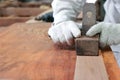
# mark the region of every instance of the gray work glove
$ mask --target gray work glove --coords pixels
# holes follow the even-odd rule
[[[88,36],[93,36],[98,33],[100,33],[100,43],[101,47],[105,47],[107,45],[115,45],[120,43],[120,24],[116,24],[110,23],[101,22],[91,27],[86,34]]]

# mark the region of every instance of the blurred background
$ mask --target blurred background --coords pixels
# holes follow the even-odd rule
[[[51,12],[50,16],[50,20],[49,20],[47,15],[47,20],[45,15],[44,17],[43,15],[49,11],[50,9],[51,11],[51,4],[52,0],[0,0],[0,26],[8,26],[14,23],[22,22],[26,22],[30,20],[30,23],[32,19],[32,22],[43,21],[49,22],[53,22],[53,20],[52,11],[49,12]],[[41,18],[42,17],[42,20]]]
[[[14,23],[19,22],[26,22],[30,23],[41,21],[48,22],[52,22],[54,21],[53,14],[51,6],[51,2],[54,0],[0,0],[0,26],[7,26]],[[104,2],[107,0],[98,0],[96,2],[96,6],[97,14],[96,16],[98,21],[102,21],[104,18],[105,12],[103,8]],[[82,20],[82,12],[77,18],[78,20]],[[6,20],[5,22],[3,18],[7,19]],[[7,20],[9,17],[9,23]],[[11,18],[11,22],[10,20]]]

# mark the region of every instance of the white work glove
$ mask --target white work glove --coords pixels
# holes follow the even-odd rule
[[[54,42],[55,43],[60,43],[64,44],[67,43],[69,45],[73,45],[74,44],[74,40],[73,39],[81,36],[81,31],[80,30],[82,27],[82,25],[74,22],[72,21],[64,21],[66,22],[62,22],[56,25],[54,25],[49,29],[48,33]]]
[[[98,33],[100,33],[100,45],[101,47],[105,47],[107,45],[116,45],[120,43],[120,24],[116,24],[110,23],[101,22],[91,27],[86,34],[88,36],[93,36]]]
[[[80,30],[81,26],[79,26],[74,22],[76,19],[76,18],[78,15],[82,10],[82,8],[86,0],[53,0],[52,5],[53,13],[54,21],[52,26],[49,30],[48,33],[49,35],[55,43],[63,43],[61,44],[68,43],[66,44],[71,45],[73,43],[73,39],[76,37],[79,37],[81,34]]]

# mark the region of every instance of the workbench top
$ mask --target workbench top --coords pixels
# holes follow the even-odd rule
[[[5,29],[0,30],[0,80],[73,80],[74,75],[76,58],[76,54],[75,50],[71,50],[59,49],[55,47],[53,43],[48,36],[47,31],[51,24],[49,23],[28,23],[30,24],[24,23],[18,23],[10,26]],[[103,52],[102,51],[105,64],[110,80],[120,80],[120,71],[117,64],[111,51],[105,51],[107,52]]]

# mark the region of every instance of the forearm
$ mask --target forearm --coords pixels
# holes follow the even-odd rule
[[[53,12],[54,22],[55,23],[57,24],[58,23],[65,21],[71,20],[75,20],[77,16],[80,12],[81,11],[83,6],[86,1],[87,0],[54,0],[52,3]]]

